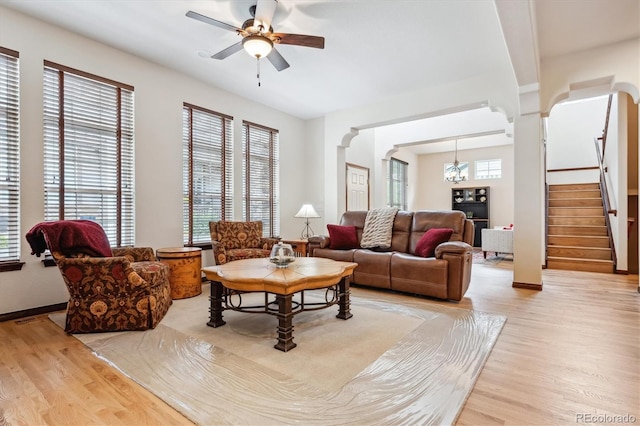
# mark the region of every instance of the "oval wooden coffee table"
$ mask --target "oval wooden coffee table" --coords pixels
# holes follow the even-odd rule
[[[239,260],[222,265],[203,268],[202,270],[211,282],[210,311],[210,321],[206,324],[212,327],[219,327],[225,324],[222,316],[223,310],[231,310],[254,313],[264,313],[276,316],[278,320],[277,332],[279,340],[274,347],[285,352],[297,347],[293,340],[293,316],[301,312],[326,308],[336,304],[340,305],[337,317],[344,320],[351,318],[349,297],[350,291],[349,286],[350,280],[357,263],[335,261],[330,259],[311,258],[298,258],[287,268],[279,269],[266,258]],[[242,306],[241,295],[248,292],[265,292],[264,305],[254,306]],[[304,290],[327,289],[327,295],[323,303],[306,303],[304,299]],[[300,292],[300,301],[293,301],[293,295]],[[232,296],[239,296],[232,301]],[[270,300],[269,296],[276,297]]]

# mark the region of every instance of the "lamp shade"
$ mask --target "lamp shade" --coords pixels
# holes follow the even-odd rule
[[[294,217],[299,218],[320,218],[319,214],[315,211],[314,207],[310,204],[304,204],[300,209],[295,215]]]
[[[245,37],[242,42],[243,47],[248,54],[259,59],[267,56],[271,51],[273,47],[273,42],[265,36],[257,35],[253,35]]]

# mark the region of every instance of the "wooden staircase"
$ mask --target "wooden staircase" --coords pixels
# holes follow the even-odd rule
[[[547,269],[575,270],[595,272],[614,273],[614,268],[599,184],[595,183],[549,185],[548,227],[547,254]]]

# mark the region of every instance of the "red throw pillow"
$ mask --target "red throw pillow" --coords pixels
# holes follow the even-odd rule
[[[433,257],[435,254],[435,248],[441,243],[449,241],[450,238],[453,233],[453,229],[447,228],[432,228],[426,231],[416,245],[415,254],[424,257]]]
[[[357,236],[356,227],[354,226],[345,226],[328,224],[327,227],[330,239],[330,249],[349,249],[358,248],[359,244]]]

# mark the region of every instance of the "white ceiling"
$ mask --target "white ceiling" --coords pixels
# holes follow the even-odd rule
[[[241,51],[222,61],[199,56],[198,52],[215,53],[241,40],[235,33],[188,18],[184,14],[190,10],[236,26],[250,17],[249,8],[256,0],[0,0],[0,4],[192,76],[217,87],[303,119],[315,118],[331,112],[364,104],[400,94],[475,76],[510,64],[494,1],[488,0],[279,0],[272,24],[276,32],[325,36],[325,50],[278,44],[277,49],[292,66],[279,73],[265,60],[261,61],[261,87],[256,83],[256,60]],[[638,0],[535,0],[540,57],[564,54],[635,37],[640,33]],[[425,141],[424,137],[417,137],[414,141]]]
[[[304,119],[319,117],[329,112],[352,107],[401,93],[471,77],[494,68],[498,64],[509,64],[493,2],[484,0],[427,1],[405,0],[348,0],[344,1],[310,0],[279,0],[272,24],[276,32],[325,36],[324,50],[280,44],[277,48],[292,67],[278,73],[268,61],[261,63],[261,88],[256,82],[256,59],[241,51],[223,60],[203,58],[197,52],[217,53],[242,39],[235,33],[184,16],[190,10],[239,27],[250,16],[249,9],[257,0],[0,0],[1,4],[195,77],[223,89]]]
[[[535,0],[535,13],[537,17],[537,29],[540,57],[544,58],[563,55],[586,50],[636,38],[640,36],[640,0]]]

